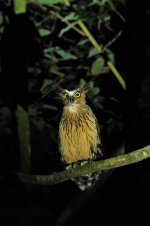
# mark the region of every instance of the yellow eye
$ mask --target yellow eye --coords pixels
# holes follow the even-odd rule
[[[66,100],[69,96],[69,94],[65,93],[64,96]]]
[[[75,95],[75,97],[78,97],[76,98],[80,97],[81,93],[80,95],[80,92],[76,92]]]

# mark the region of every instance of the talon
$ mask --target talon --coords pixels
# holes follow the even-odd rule
[[[92,159],[88,159],[88,163],[91,163],[92,161]]]
[[[72,165],[72,168],[76,168],[78,166],[78,162],[74,162]]]
[[[78,163],[76,162],[74,162],[66,166],[66,170],[68,170],[76,168],[78,165]]]
[[[67,165],[65,168],[67,169],[65,170],[70,170],[72,168],[71,165]]]

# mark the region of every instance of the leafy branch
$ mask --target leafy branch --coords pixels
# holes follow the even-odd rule
[[[108,159],[90,163],[88,163],[82,166],[78,167],[74,169],[66,170],[59,172],[54,172],[53,174],[49,175],[27,175],[19,173],[17,174],[20,180],[25,183],[39,184],[48,185],[53,185],[61,183],[70,179],[76,177],[84,175],[91,173],[96,172],[113,169],[138,162],[139,162],[150,157],[150,145],[145,147],[144,147],[135,151],[131,152],[127,154],[123,154],[116,157],[113,157]]]
[[[99,52],[101,52],[101,47],[90,32],[87,28],[82,21],[83,20],[79,20],[78,23],[79,25],[85,33],[90,41],[97,50]],[[109,68],[112,72],[124,90],[125,88],[126,90],[126,83],[123,78],[119,72],[116,68],[111,61],[107,61],[107,64]]]
[[[102,53],[105,49],[104,47],[102,52],[102,44],[99,44],[86,25],[81,18],[74,18],[74,22],[72,23],[71,23],[65,18],[57,12],[53,12],[52,10],[52,14],[56,16],[56,18],[58,18],[63,22],[67,24],[67,28],[65,28],[65,32],[71,29],[75,30],[78,33],[82,36],[86,36],[91,43],[95,48],[95,49],[98,53]],[[16,14],[20,13],[24,13],[26,9],[26,4],[28,3],[32,3],[42,5],[47,5],[51,6],[56,4],[58,3],[66,6],[67,7],[71,7],[69,0],[56,0],[58,1],[50,0],[22,0],[24,1],[13,0],[14,2],[14,10]],[[124,79],[117,69],[111,61],[112,60],[108,60],[106,63],[106,64],[108,68],[113,74],[124,90],[125,88],[126,90],[126,83],[124,80]],[[118,16],[118,12],[119,13],[119,17],[125,22],[123,17],[120,14],[115,8],[115,6],[110,2],[109,2],[111,9],[117,13]],[[99,69],[100,66],[100,63],[97,61],[96,65]],[[76,27],[77,23],[80,28],[80,29]],[[71,10],[72,12],[72,8],[70,8]]]

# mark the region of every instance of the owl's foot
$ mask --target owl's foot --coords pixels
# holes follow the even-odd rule
[[[71,163],[70,165],[66,166],[66,170],[68,170],[76,168],[78,165],[78,163],[76,162]]]
[[[79,160],[76,162],[71,163],[70,165],[66,166],[66,170],[68,170],[73,169],[77,167],[82,166],[88,163],[91,163],[93,161],[90,159],[86,159],[88,160]]]
[[[86,160],[82,160],[78,161],[78,165],[82,165],[81,166],[85,164],[90,163],[92,162],[92,158],[91,160],[90,158]]]

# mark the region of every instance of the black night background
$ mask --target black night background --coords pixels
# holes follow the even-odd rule
[[[93,189],[85,192],[80,191],[71,180],[53,185],[39,185],[22,182],[17,175],[18,171],[24,174],[46,175],[64,170],[59,151],[58,133],[59,123],[62,111],[62,104],[57,95],[57,90],[59,86],[69,89],[73,89],[80,84],[86,82],[91,87],[89,91],[87,101],[93,110],[100,124],[103,145],[104,159],[120,154],[122,150],[127,153],[137,150],[150,144],[150,135],[149,131],[150,125],[150,7],[147,1],[112,0],[50,1],[30,0],[24,12],[17,12],[17,0],[0,0],[0,210],[0,226],[13,226],[38,226],[97,225],[116,225],[131,224],[150,225],[149,207],[150,199],[150,160],[148,159],[136,163],[110,170],[101,175],[101,179]],[[89,36],[86,36],[77,22],[79,17],[98,44],[102,47],[103,51],[97,53]],[[115,72],[111,71],[107,63],[108,61],[112,62],[121,75],[120,79],[115,76]],[[120,83],[121,79],[125,80],[126,88]]]

